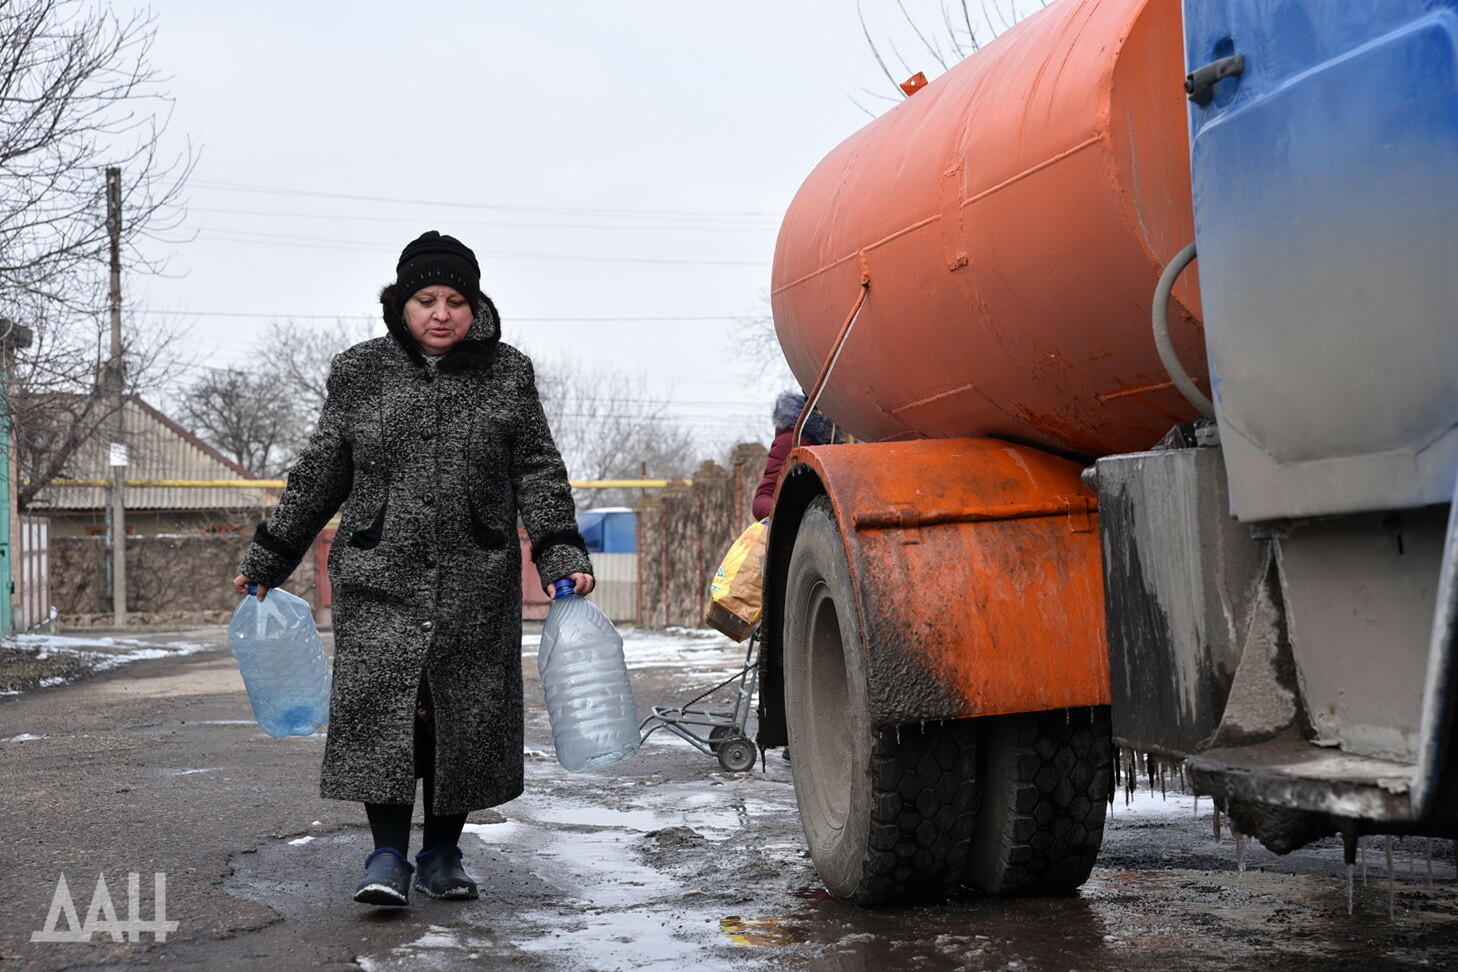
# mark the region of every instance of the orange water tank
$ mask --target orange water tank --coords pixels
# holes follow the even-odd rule
[[[822,410],[859,438],[877,441],[921,437],[996,436],[1087,456],[1147,448],[1175,423],[1196,414],[1169,382],[1150,333],[1150,304],[1162,267],[1194,239],[1179,0],[1058,0],[992,42],[841,144],[808,177],[787,212],[778,241],[771,291],[780,343],[795,374],[808,390],[825,362],[866,278],[870,289],[820,401]],[[1193,378],[1209,393],[1193,267],[1176,288],[1169,319],[1176,349]]]

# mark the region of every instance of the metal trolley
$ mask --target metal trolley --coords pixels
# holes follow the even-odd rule
[[[651,713],[639,727],[644,743],[655,732],[663,728],[687,741],[702,753],[716,756],[724,769],[731,772],[741,772],[751,769],[758,753],[756,746],[745,734],[757,684],[759,657],[759,631],[757,627],[749,638],[743,666],[740,671],[711,687],[682,706],[654,706]],[[732,711],[718,711],[697,707],[712,695],[737,682]]]

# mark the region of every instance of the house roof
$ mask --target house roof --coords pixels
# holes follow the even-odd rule
[[[258,478],[190,432],[135,394],[124,402],[123,413],[128,459],[127,480],[234,480]],[[125,504],[128,510],[227,510],[260,509],[268,503],[268,493],[262,488],[134,487],[127,489]],[[51,486],[40,491],[31,506],[31,511],[94,510],[105,508],[108,490],[99,486]],[[111,474],[108,458],[112,433],[109,428],[88,440],[69,460],[62,478],[82,480],[108,479]]]

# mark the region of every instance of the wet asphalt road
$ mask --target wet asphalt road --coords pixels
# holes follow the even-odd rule
[[[1253,846],[1239,874],[1233,839],[1214,840],[1208,801],[1196,812],[1190,798],[1142,794],[1113,808],[1099,867],[1080,894],[1054,900],[972,901],[868,913],[825,897],[803,849],[788,765],[774,752],[750,774],[726,774],[715,760],[661,734],[617,772],[573,776],[556,765],[528,645],[527,795],[505,807],[473,814],[462,846],[483,890],[480,902],[416,901],[408,910],[364,909],[348,899],[369,841],[359,806],[319,800],[315,786],[321,738],[272,740],[259,734],[219,629],[153,636],[151,641],[207,641],[216,650],[137,663],[84,682],[0,701],[0,750],[5,782],[0,814],[0,969],[172,967],[206,969],[364,968],[955,970],[960,969],[1357,969],[1458,967],[1458,894],[1451,844],[1437,846],[1429,885],[1427,845],[1411,840],[1397,844],[1391,883],[1381,840],[1367,839],[1367,883],[1357,880],[1350,918],[1338,846],[1322,846],[1279,859]],[[739,650],[720,638],[630,633],[628,646],[640,708],[679,700],[736,668]],[[44,928],[63,871],[81,920],[94,908],[97,874],[104,874],[119,917],[126,919],[127,872],[140,874],[140,917],[152,918],[154,873],[166,872],[166,918],[178,924],[165,941],[114,942],[103,932],[88,943],[31,942],[31,933]]]

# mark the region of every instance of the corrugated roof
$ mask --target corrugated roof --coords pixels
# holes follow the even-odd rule
[[[127,480],[226,480],[258,478],[185,429],[138,396],[129,396],[123,409],[128,455]],[[137,487],[127,489],[125,506],[130,510],[230,510],[259,509],[269,501],[266,490],[245,488]],[[100,486],[50,486],[39,492],[31,510],[93,510],[105,507],[107,491]],[[109,427],[86,443],[69,461],[62,479],[92,480],[109,478],[108,449],[113,433]]]

